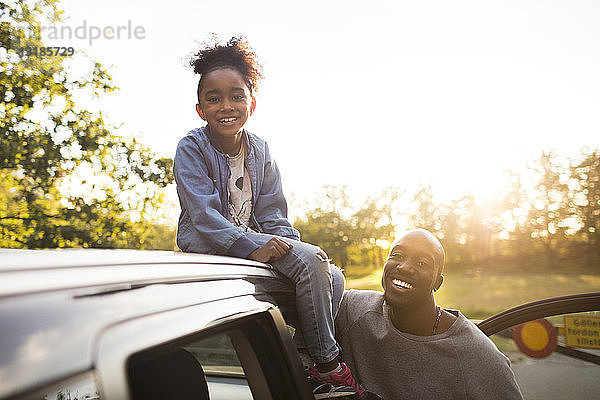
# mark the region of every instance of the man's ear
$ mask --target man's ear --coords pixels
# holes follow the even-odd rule
[[[441,275],[438,277],[433,290],[434,290],[434,292],[438,290],[441,286],[443,282],[443,275]]]
[[[255,110],[256,106],[256,101],[253,95],[252,97],[250,109],[250,115],[252,115]]]
[[[199,104],[196,104],[196,110],[198,114],[202,120],[206,121],[205,115],[204,114]]]

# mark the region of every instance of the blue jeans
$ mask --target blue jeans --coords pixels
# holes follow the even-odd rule
[[[298,346],[304,345],[315,363],[326,363],[336,358],[339,353],[334,330],[334,320],[340,305],[345,285],[345,279],[339,268],[325,260],[321,260],[316,253],[322,249],[313,245],[292,239],[281,238],[294,246],[281,260],[269,262],[273,268],[277,270],[292,281],[295,286],[296,296],[296,305],[301,334],[296,333],[295,340]],[[247,237],[262,247],[274,236],[266,234],[249,232]]]

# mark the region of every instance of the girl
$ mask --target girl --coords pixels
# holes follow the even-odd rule
[[[225,45],[206,46],[196,54],[190,64],[200,77],[197,89],[198,103],[195,110],[206,125],[191,131],[179,142],[173,167],[181,209],[176,242],[182,251],[233,256],[268,263],[292,281],[295,287],[301,334],[308,353],[315,364],[309,369],[316,390],[322,399],[347,392],[357,393],[363,398],[364,389],[358,386],[346,365],[337,361],[339,350],[334,337],[334,317],[339,307],[345,282],[340,270],[329,262],[324,252],[317,247],[300,241],[299,233],[287,219],[287,204],[282,191],[281,177],[265,141],[243,128],[256,106],[254,95],[258,81],[262,78],[261,69],[249,44],[240,37],[234,37]]]

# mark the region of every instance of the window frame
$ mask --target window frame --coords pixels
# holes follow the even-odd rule
[[[497,314],[482,321],[477,324],[478,328],[489,337],[496,334],[505,337],[512,338],[512,329],[518,325],[527,322],[547,317],[566,314],[600,311],[600,292],[593,292],[591,293],[577,294],[544,299],[520,305]],[[554,351],[561,354],[577,359],[600,365],[600,356],[594,354],[558,344]]]
[[[134,354],[172,346],[176,346],[213,335],[234,330],[240,330],[236,352],[246,372],[246,378],[254,397],[277,400],[282,399],[301,399],[313,399],[309,386],[305,381],[302,367],[280,312],[270,303],[258,300],[250,295],[219,300],[133,319],[114,326],[103,332],[98,341],[96,359],[98,382],[102,398],[108,400],[131,399],[128,384],[128,360]]]
[[[528,321],[555,315],[584,312],[596,311],[600,311],[600,291],[591,293],[577,294],[550,298],[523,304],[496,314],[476,324],[488,337],[503,330]]]

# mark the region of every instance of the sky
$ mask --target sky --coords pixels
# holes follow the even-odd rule
[[[195,112],[197,78],[185,62],[214,31],[223,41],[235,34],[244,34],[253,45],[266,74],[257,99],[257,109],[246,128],[267,140],[282,174],[285,192],[301,199],[316,194],[324,184],[347,185],[349,193],[358,198],[374,195],[390,184],[413,194],[420,185],[431,185],[438,198],[446,202],[469,192],[487,198],[500,195],[506,170],[520,171],[547,149],[567,158],[577,155],[582,148],[600,148],[600,4],[596,0],[532,1],[304,1],[296,3],[255,1],[119,1],[62,0],[66,26],[112,27],[129,25],[143,28],[143,38],[95,39],[60,38],[53,42],[82,51],[107,66],[120,91],[102,98],[99,106],[122,133],[136,136],[162,156],[173,157],[179,140],[190,130],[203,124]]]

